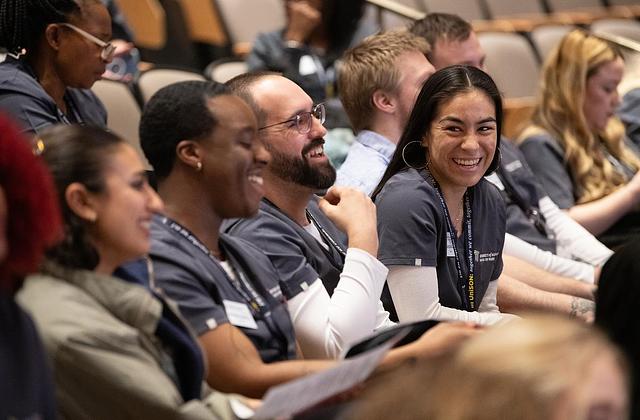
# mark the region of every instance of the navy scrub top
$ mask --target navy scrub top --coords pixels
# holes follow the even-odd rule
[[[182,315],[187,319],[199,336],[224,323],[234,323],[251,339],[265,363],[296,358],[295,335],[284,297],[280,289],[274,267],[263,253],[249,242],[223,234],[219,237],[220,247],[227,259],[238,275],[237,283],[231,280],[220,264],[196,245],[183,234],[191,234],[172,220],[158,215],[152,222],[150,256],[152,260],[156,282],[168,296],[178,303]],[[243,326],[226,313],[224,301],[245,306],[252,315],[258,328]],[[241,275],[248,282],[249,289],[241,284]],[[251,300],[258,304],[252,309]]]
[[[379,242],[378,259],[387,266],[404,265],[435,267],[437,272],[440,303],[444,306],[456,309],[465,309],[464,298],[458,286],[458,274],[454,257],[451,252],[447,256],[447,227],[444,213],[435,188],[429,180],[426,170],[409,169],[398,173],[388,180],[376,199]],[[475,264],[475,302],[481,303],[490,281],[496,280],[500,275],[503,267],[501,255],[504,242],[506,213],[504,202],[498,190],[483,178],[477,185],[469,189],[472,213],[473,249]],[[468,278],[468,271],[466,241],[466,225],[464,231],[455,242],[460,258],[463,278]]]

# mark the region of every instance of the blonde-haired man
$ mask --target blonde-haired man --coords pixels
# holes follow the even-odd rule
[[[346,52],[341,62],[338,75],[338,88],[341,100],[357,136],[349,151],[347,158],[338,171],[336,185],[352,186],[370,195],[383,174],[395,149],[413,107],[417,95],[425,81],[436,70],[426,57],[430,45],[423,39],[403,31],[393,31],[370,36],[355,47]]]

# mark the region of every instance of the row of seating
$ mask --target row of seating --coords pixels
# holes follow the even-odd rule
[[[137,45],[141,48],[143,60],[166,65],[180,65],[200,70],[213,59],[228,56],[243,56],[250,50],[251,44],[258,33],[282,28],[286,22],[282,0],[141,0],[131,1],[117,0],[135,34]],[[530,0],[524,1],[502,0],[368,0],[366,16],[384,30],[405,25],[411,21],[383,8],[381,4],[394,4],[402,6],[409,16],[416,17],[429,12],[445,12],[457,14],[473,22],[476,31],[529,31],[542,24],[587,24],[606,17],[640,17],[640,0]]]
[[[533,106],[542,61],[557,42],[575,26],[569,25],[547,25],[536,27],[529,33],[485,32],[479,34],[479,39],[487,55],[486,64],[488,72],[494,77],[501,89],[506,100],[505,107],[506,112],[504,128],[507,135],[514,135],[527,119]],[[195,79],[208,79],[223,82],[247,70],[246,64],[239,58],[225,58],[216,60],[207,66],[204,73],[164,68],[156,68],[143,72],[135,82],[127,84],[105,80],[97,83],[93,89],[105,104],[109,112],[108,126],[125,137],[138,147],[138,136],[137,129],[142,105],[161,87],[176,81]],[[628,19],[609,19],[594,22],[591,26],[591,30],[597,33],[622,36],[640,43],[640,22]],[[622,93],[638,84],[633,80],[640,72],[639,61],[635,57],[627,60],[627,76],[621,85]]]

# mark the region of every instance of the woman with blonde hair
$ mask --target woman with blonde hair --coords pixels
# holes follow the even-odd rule
[[[573,419],[577,420],[598,419],[617,420],[627,418],[628,404],[628,379],[625,373],[626,363],[620,353],[602,333],[585,324],[557,316],[543,315],[518,320],[494,328],[470,340],[454,355],[408,367],[405,371],[398,371],[393,378],[386,377],[373,387],[348,418],[383,419],[387,418],[404,419],[458,420],[471,419]]]
[[[636,152],[624,139],[624,126],[614,114],[620,103],[617,87],[623,77],[624,63],[620,52],[606,41],[580,30],[574,30],[565,36],[544,64],[538,102],[530,125],[519,137],[520,146],[534,172],[554,202],[594,235],[601,235],[601,240],[611,246],[619,245],[631,231],[639,230],[638,215],[633,212],[640,201],[640,176],[634,176],[640,167],[640,160]]]

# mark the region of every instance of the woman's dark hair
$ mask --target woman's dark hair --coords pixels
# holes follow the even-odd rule
[[[9,53],[18,54],[23,48],[30,52],[36,48],[39,37],[44,33],[46,26],[52,23],[67,22],[69,15],[81,13],[81,7],[87,0],[1,0],[0,5],[0,47],[6,48]],[[89,0],[95,2],[99,0]]]
[[[42,157],[49,168],[54,180],[63,217],[65,234],[61,242],[47,251],[47,257],[61,265],[68,267],[91,270],[95,269],[99,262],[99,256],[94,246],[90,243],[87,233],[87,222],[75,214],[69,207],[65,198],[65,193],[68,186],[73,183],[80,183],[89,191],[93,193],[100,193],[105,190],[104,169],[111,154],[115,152],[116,148],[126,142],[112,133],[96,127],[73,125],[61,125],[49,128],[42,132],[38,140],[43,146]]]
[[[8,248],[6,257],[0,263],[0,293],[13,293],[18,289],[24,276],[37,270],[46,249],[61,238],[61,221],[55,189],[50,175],[42,161],[33,154],[27,139],[20,135],[17,127],[4,116],[0,116],[0,185],[5,197],[7,208],[6,236]]]
[[[140,123],[139,133],[142,148],[147,159],[152,166],[158,180],[163,180],[171,173],[176,157],[176,146],[180,141],[189,139],[193,140],[202,138],[209,135],[217,125],[218,121],[209,108],[207,101],[216,96],[230,93],[230,89],[226,86],[217,82],[209,81],[186,81],[172,84],[161,89],[153,95],[144,108]]]
[[[360,20],[364,14],[365,8],[365,0],[323,0],[322,9],[322,16],[323,24],[327,34],[329,42],[329,51],[341,51],[349,46],[352,38],[358,27]]]
[[[424,84],[419,94],[404,131],[397,146],[391,161],[380,182],[371,195],[374,200],[385,184],[393,175],[408,168],[407,161],[414,167],[421,167],[426,165],[426,157],[425,148],[416,143],[409,144],[414,141],[420,141],[428,132],[432,123],[443,104],[461,94],[476,90],[484,92],[492,101],[495,107],[497,145],[493,159],[485,175],[495,171],[499,164],[499,151],[503,112],[502,107],[502,100],[498,89],[491,77],[481,70],[470,66],[457,65],[444,68],[433,74]]]
[[[631,367],[632,387],[631,400],[631,419],[640,419],[640,330],[637,326],[637,303],[640,297],[640,239],[636,239],[615,252],[603,266],[596,295],[596,306],[595,323],[604,330],[628,357]]]

